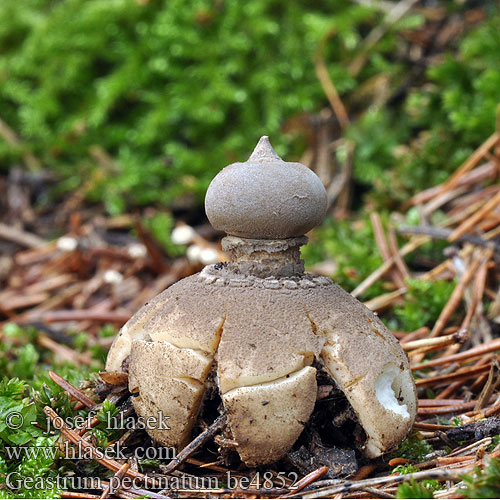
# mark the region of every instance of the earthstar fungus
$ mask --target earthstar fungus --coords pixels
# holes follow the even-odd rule
[[[236,450],[247,465],[261,465],[277,461],[290,450],[311,416],[316,402],[318,366],[322,367],[345,395],[366,435],[361,450],[366,457],[376,457],[395,449],[412,427],[416,411],[415,387],[407,358],[397,341],[375,314],[328,278],[305,274],[299,247],[306,243],[305,233],[320,223],[326,213],[327,203],[325,189],[317,176],[303,164],[285,162],[275,153],[267,137],[262,137],[247,162],[229,165],[214,178],[208,189],[205,204],[207,216],[214,227],[229,234],[222,241],[223,249],[232,259],[227,265],[208,265],[199,273],[177,282],[140,309],[121,329],[110,350],[106,367],[108,371],[120,371],[129,357],[129,385],[136,412],[144,418],[162,413],[168,416],[170,430],[148,429],[152,438],[165,445],[180,448],[188,442],[213,373],[228,419],[228,428],[238,445]]]

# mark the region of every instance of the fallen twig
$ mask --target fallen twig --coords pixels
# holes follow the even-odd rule
[[[211,438],[225,426],[227,422],[227,415],[222,414],[204,431],[201,433],[193,440],[167,465],[163,468],[163,472],[167,474],[173,471],[183,463],[188,458],[204,443]]]
[[[88,397],[84,394],[78,389],[54,372],[50,371],[48,373],[50,378],[58,385],[64,390],[70,394],[73,398],[79,401],[89,408],[92,409],[99,404]]]

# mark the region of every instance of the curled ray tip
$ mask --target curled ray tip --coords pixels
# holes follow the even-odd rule
[[[276,161],[283,161],[280,156],[276,153],[271,144],[268,136],[262,136],[259,141],[250,157],[249,157],[248,161],[253,163],[257,162]]]

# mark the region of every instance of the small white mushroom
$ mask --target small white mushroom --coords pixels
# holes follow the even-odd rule
[[[110,269],[105,271],[103,278],[104,282],[110,284],[116,284],[120,283],[123,279],[123,275],[119,272],[113,269]]]
[[[130,257],[135,258],[142,258],[146,256],[147,254],[147,250],[145,246],[143,244],[139,243],[133,243],[128,247],[127,251]]]
[[[195,230],[190,226],[186,224],[182,224],[174,228],[171,234],[171,238],[173,243],[179,245],[186,245],[192,242],[195,235]]]
[[[75,238],[67,236],[63,236],[57,239],[57,248],[62,251],[69,252],[73,251],[77,248],[78,244],[78,240]]]
[[[201,262],[200,261],[200,256],[202,249],[199,245],[195,244],[191,245],[187,248],[186,255],[189,261],[195,263]]]
[[[219,259],[218,258],[218,253],[215,249],[206,247],[202,249],[199,256],[200,262],[205,265],[217,263]]]

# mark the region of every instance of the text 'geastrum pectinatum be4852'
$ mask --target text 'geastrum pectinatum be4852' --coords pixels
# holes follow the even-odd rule
[[[144,418],[161,413],[168,416],[169,429],[148,429],[152,438],[164,445],[180,448],[188,442],[209,385],[218,390],[227,416],[227,430],[242,460],[248,465],[261,465],[281,459],[292,447],[312,415],[317,397],[317,380],[321,373],[329,377],[344,394],[365,436],[358,447],[366,457],[376,457],[395,449],[411,429],[416,413],[416,393],[407,358],[395,338],[373,312],[329,279],[305,273],[299,247],[308,241],[303,235],[321,222],[327,209],[326,193],[318,177],[303,164],[285,162],[273,150],[267,138],[263,136],[247,162],[229,165],[214,178],[207,192],[205,205],[208,218],[214,227],[229,234],[222,241],[223,249],[231,258],[230,263],[206,266],[201,272],[177,282],[140,309],[120,331],[109,353],[106,367],[108,371],[121,371],[128,357],[129,386],[137,414]]]

